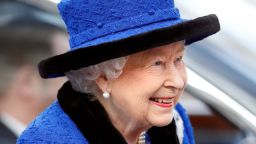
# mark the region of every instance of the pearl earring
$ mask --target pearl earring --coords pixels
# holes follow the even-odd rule
[[[103,92],[103,94],[102,94],[105,99],[108,99],[110,96],[109,92]]]

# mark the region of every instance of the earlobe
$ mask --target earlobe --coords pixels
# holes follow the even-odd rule
[[[101,91],[104,92],[108,90],[108,86],[109,80],[106,80],[108,79],[104,76],[100,76],[96,79],[96,83]]]
[[[111,89],[109,87],[109,81],[106,77],[102,76],[100,76],[100,78],[99,76],[97,80],[96,78],[96,83],[101,91],[102,91],[102,94],[103,98],[108,99],[109,99],[111,91]]]

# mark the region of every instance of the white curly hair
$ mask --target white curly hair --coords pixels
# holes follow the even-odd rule
[[[65,74],[71,83],[73,89],[80,92],[92,94],[94,96],[100,95],[101,93],[101,91],[97,85],[95,80],[100,76],[102,75],[106,76],[107,79],[114,79],[119,77],[122,72],[122,70],[128,58],[128,56],[124,57],[122,57],[114,59],[109,60],[98,64],[87,67],[82,68],[78,70],[73,70],[66,73]],[[95,100],[95,97],[92,99]]]

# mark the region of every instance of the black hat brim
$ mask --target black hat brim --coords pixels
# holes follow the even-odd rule
[[[39,63],[39,72],[42,78],[51,78],[63,76],[66,71],[75,70],[97,64],[104,61],[120,57],[129,55],[155,47],[175,42],[182,40],[185,40],[187,45],[200,40],[209,36],[219,31],[220,27],[219,21],[216,15],[212,14],[205,16],[201,17],[176,24],[169,27],[162,28],[144,33],[126,38],[96,45],[78,49],[61,54],[44,60]]]

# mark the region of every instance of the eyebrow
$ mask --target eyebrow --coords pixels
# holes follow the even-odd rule
[[[159,57],[163,57],[164,54],[163,53],[158,51],[153,51],[150,50],[143,52],[141,59],[143,61],[147,59],[151,59],[151,57],[155,56]],[[184,52],[186,47],[185,44],[185,41],[183,41],[183,45],[184,44],[182,47],[179,47],[173,52],[176,53]],[[154,55],[151,55],[152,54]],[[149,56],[150,55],[152,56]]]
[[[181,47],[179,47],[174,51],[172,52],[176,53],[179,53],[185,51],[185,47],[186,49],[185,45]],[[162,52],[156,51],[151,51],[144,53],[144,55],[154,53],[152,54],[157,55],[161,56],[162,54]]]

